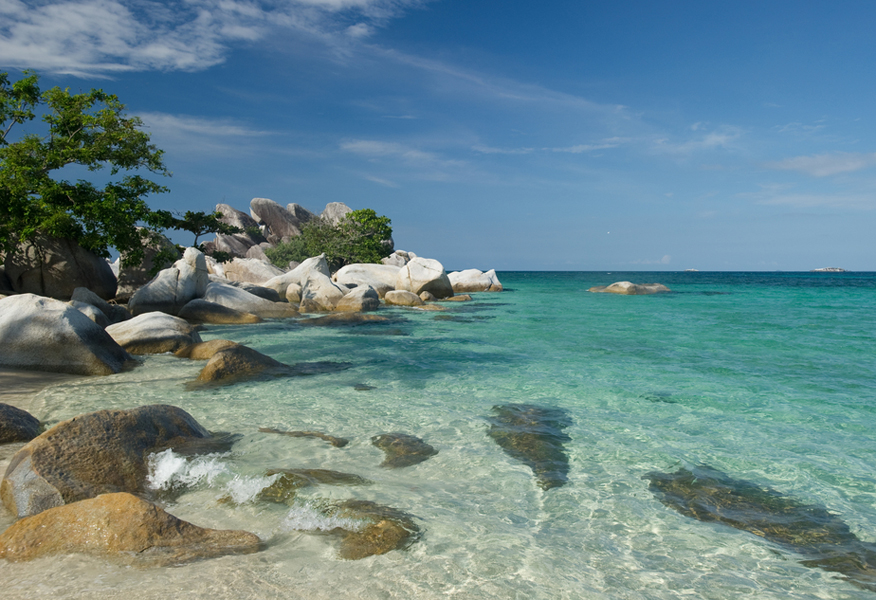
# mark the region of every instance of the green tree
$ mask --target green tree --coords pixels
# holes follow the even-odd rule
[[[146,195],[165,192],[167,188],[141,176],[144,171],[169,177],[162,159],[163,152],[152,145],[139,117],[128,117],[117,97],[97,89],[78,94],[56,87],[40,93],[37,74],[26,70],[22,79],[10,84],[8,73],[0,73],[0,252],[14,253],[19,244],[43,235],[74,240],[83,247],[101,256],[108,257],[110,246],[125,254],[127,264],[139,264],[143,255],[143,241],[149,230],[139,231],[136,225],[143,224],[152,229],[160,227],[161,216],[151,211],[144,200]],[[108,176],[102,174],[103,186],[80,178],[75,182],[62,178],[78,165],[91,173],[108,169]],[[10,136],[16,127],[34,121],[38,112],[45,125],[41,133],[25,132],[13,140]]]
[[[360,263],[379,263],[381,259],[392,252],[391,238],[392,234],[391,222],[388,217],[377,215],[373,209],[361,209],[347,214],[336,226],[323,219],[313,219],[301,227],[301,236],[293,238],[287,243],[279,244],[273,248],[266,250],[266,255],[277,266],[283,268],[291,261],[301,262],[307,258],[324,253],[331,269],[336,270],[347,264]]]

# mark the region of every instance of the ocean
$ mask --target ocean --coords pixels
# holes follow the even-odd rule
[[[165,568],[130,568],[79,554],[0,566],[3,599],[24,598],[382,598],[831,599],[874,598],[861,580],[876,575],[869,566],[836,572],[811,562],[824,547],[800,542],[827,520],[845,530],[840,555],[851,547],[865,558],[876,540],[876,273],[715,273],[499,272],[505,292],[475,294],[472,302],[444,304],[441,313],[382,307],[386,322],[309,328],[293,320],[242,326],[210,326],[201,337],[233,339],[285,363],[331,361],[339,368],[310,376],[253,381],[220,388],[187,390],[204,364],[163,355],[145,357],[135,370],[108,377],[80,379],[51,386],[19,406],[51,424],[89,411],[163,403],[183,408],[210,430],[240,434],[230,453],[191,457],[166,452],[153,457],[150,479],[168,512],[201,526],[249,530],[266,542],[263,551]],[[348,499],[372,501],[408,514],[420,532],[407,548],[358,560],[341,559],[334,526],[354,527],[325,508]],[[547,487],[521,455],[500,447],[495,431],[508,409],[554,416],[534,428],[551,439],[563,465]],[[259,492],[276,479],[268,469],[328,469],[367,478],[369,485],[321,484],[302,488],[287,504],[260,500]],[[417,436],[438,452],[417,465],[388,469],[371,437],[390,431]],[[683,510],[652,485],[657,474],[691,474],[706,508]],[[587,293],[587,288],[623,280],[664,283],[673,292],[642,297]],[[259,428],[318,431],[351,440],[341,449],[321,440],[260,432]],[[804,517],[791,538],[775,535],[763,519],[786,525],[789,507]],[[730,491],[711,507],[709,497],[720,485],[706,476],[717,471]],[[0,469],[4,469],[20,445],[0,446]],[[12,524],[11,514],[2,511],[0,529]],[[749,527],[752,505],[761,519]]]

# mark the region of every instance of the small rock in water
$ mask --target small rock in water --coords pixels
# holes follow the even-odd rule
[[[339,552],[341,559],[355,560],[374,555],[380,555],[396,549],[405,549],[415,542],[420,532],[410,515],[391,507],[379,505],[370,501],[356,500],[346,500],[339,505],[338,517],[370,521],[361,531],[345,531]]]
[[[860,541],[840,518],[820,506],[803,504],[770,488],[746,481],[734,479],[722,472],[707,466],[701,466],[690,470],[683,468],[673,473],[654,472],[646,474],[643,478],[650,480],[649,488],[663,504],[689,517],[706,522],[717,522],[749,532],[811,558],[801,563],[805,565],[843,574],[849,582],[861,588],[876,591],[876,546]]]
[[[372,444],[386,452],[386,458],[380,466],[388,468],[400,468],[415,465],[438,453],[433,447],[417,437],[401,433],[386,433],[372,437]]]
[[[284,504],[290,504],[299,489],[320,484],[331,485],[368,485],[373,482],[357,475],[322,469],[272,469],[266,472],[266,476],[281,475],[274,482],[259,493],[258,498],[261,500]]]
[[[311,431],[284,431],[272,428],[259,428],[259,431],[263,433],[273,433],[291,437],[309,437],[321,439],[330,443],[336,447],[345,447],[349,442],[349,440],[332,436],[321,432]]]
[[[362,383],[358,384],[354,384],[354,389],[357,391],[369,391],[377,388],[374,388],[376,387],[365,384],[360,384]]]
[[[568,481],[569,462],[563,445],[572,439],[562,431],[572,423],[566,410],[527,404],[509,404],[492,407],[497,416],[489,418],[491,425],[488,434],[507,454],[530,467],[535,474],[540,487],[545,490],[564,485]]]

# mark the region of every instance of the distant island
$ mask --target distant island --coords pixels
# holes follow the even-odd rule
[[[828,267],[824,268],[819,268],[811,270],[810,272],[846,272],[846,270],[842,268],[836,267]]]

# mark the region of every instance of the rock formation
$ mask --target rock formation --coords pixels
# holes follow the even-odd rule
[[[437,454],[438,451],[418,437],[401,433],[386,433],[372,437],[372,444],[384,451],[386,455],[385,459],[380,466],[388,468],[399,468],[411,466],[418,464]]]

